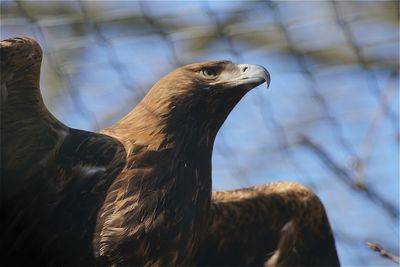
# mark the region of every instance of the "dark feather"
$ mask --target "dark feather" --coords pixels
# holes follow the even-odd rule
[[[39,46],[33,40],[26,38],[16,38],[1,42],[2,89],[1,124],[1,230],[1,245],[0,249],[2,265],[69,264],[75,263],[88,264],[93,263],[92,238],[96,222],[96,216],[111,183],[120,172],[125,163],[125,149],[119,141],[106,135],[71,129],[62,124],[50,114],[43,104],[38,85],[42,54]]]
[[[229,113],[247,92],[261,83],[269,82],[269,74],[263,67],[254,65],[238,65],[228,61],[214,61],[188,65],[177,69],[157,82],[136,108],[114,125],[98,133],[72,129],[59,122],[45,107],[39,89],[40,68],[42,53],[38,44],[30,38],[15,38],[0,42],[1,68],[1,148],[1,245],[0,249],[2,265],[143,265],[172,266],[196,264],[201,265],[329,265],[339,265],[330,227],[322,204],[312,192],[299,185],[281,183],[230,192],[215,193],[211,201],[211,157],[215,136]]]
[[[300,184],[280,182],[238,190],[223,192],[217,192],[213,194],[207,233],[196,256],[196,265],[203,266],[327,266],[338,266],[339,262],[336,251],[334,240],[324,208],[318,197],[311,191]]]

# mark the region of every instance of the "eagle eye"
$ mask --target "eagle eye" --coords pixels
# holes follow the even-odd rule
[[[211,78],[215,78],[218,74],[216,70],[212,68],[206,68],[201,70],[201,74],[206,78],[210,79]]]

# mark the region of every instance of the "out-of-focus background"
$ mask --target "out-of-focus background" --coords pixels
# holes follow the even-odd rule
[[[326,207],[335,235],[340,258],[343,266],[395,266],[393,262],[381,257],[366,246],[367,241],[376,241],[391,253],[399,254],[399,2],[395,1],[261,1],[257,2],[221,1],[160,2],[112,1],[1,1],[1,39],[18,36],[32,36],[40,43],[44,51],[41,85],[46,104],[57,117],[69,126],[89,130],[98,130],[115,122],[133,108],[154,83],[163,75],[183,64],[207,60],[228,59],[238,63],[263,64],[270,72],[273,79],[269,90],[261,86],[248,94],[233,111],[218,134],[213,155],[213,190],[226,190],[275,181],[297,181],[310,187],[319,195]]]

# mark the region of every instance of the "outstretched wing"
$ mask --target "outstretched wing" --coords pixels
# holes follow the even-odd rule
[[[317,196],[304,186],[294,183],[273,183],[266,185],[258,186],[250,188],[224,192],[217,192],[213,194],[208,230],[206,235],[201,244],[200,249],[195,259],[196,265],[203,266],[332,266],[339,266],[334,240],[324,208]]]
[[[2,155],[1,159],[2,177],[4,177],[3,171],[18,177],[14,181],[2,180],[3,184],[7,183],[7,189],[3,196],[11,195],[20,189],[19,186],[25,183],[29,177],[31,172],[35,172],[34,168],[38,168],[46,162],[46,158],[52,156],[48,153],[55,147],[60,145],[62,141],[69,133],[69,129],[51,115],[44,105],[39,89],[40,69],[42,57],[42,52],[39,46],[34,40],[27,38],[14,38],[0,42],[1,76],[1,151]]]
[[[97,213],[102,204],[108,188],[124,166],[126,154],[123,146],[118,140],[106,135],[68,128],[56,119],[45,107],[39,89],[40,68],[42,56],[41,48],[34,40],[27,38],[15,38],[0,42],[1,72],[1,215],[1,230],[0,255],[2,266],[8,263],[33,265],[42,264],[93,264],[91,246]],[[83,259],[79,255],[85,255]]]

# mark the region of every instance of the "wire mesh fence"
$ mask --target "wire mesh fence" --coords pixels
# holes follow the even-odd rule
[[[57,117],[71,127],[92,130],[98,130],[115,122],[133,108],[159,78],[173,69],[184,64],[206,60],[227,59],[235,62],[260,64],[268,68],[273,79],[270,90],[259,88],[251,92],[242,100],[229,117],[217,137],[213,157],[213,190],[223,190],[280,180],[298,181],[312,188],[321,198],[325,205],[333,227],[342,264],[346,266],[394,265],[366,247],[366,241],[376,241],[395,254],[399,254],[399,97],[399,1],[262,1],[252,2],[192,1],[188,2],[114,1],[1,1],[1,37],[30,36],[38,40],[45,53],[41,85],[46,104]]]

